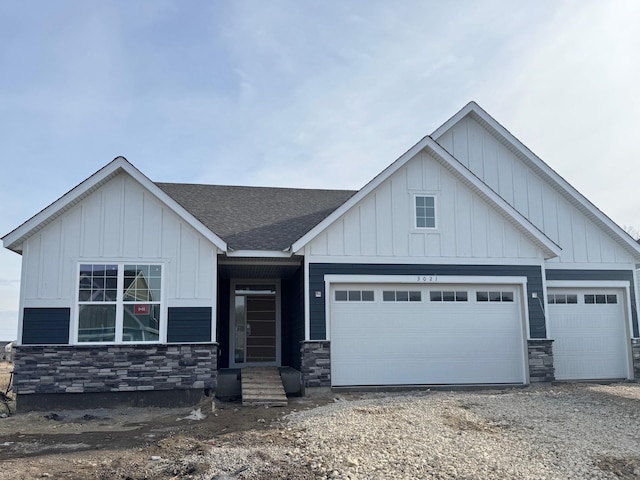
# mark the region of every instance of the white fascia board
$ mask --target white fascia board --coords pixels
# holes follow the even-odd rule
[[[636,259],[640,260],[640,245],[626,232],[554,170],[476,103],[472,101],[432,133],[431,137],[437,140],[440,137],[463,118],[469,115],[488,129],[499,141],[541,174],[544,179],[580,210],[593,220],[609,231],[619,243],[627,249]]]
[[[430,275],[427,273],[424,275],[351,275],[329,274],[324,275],[325,284],[336,284],[334,283],[349,284],[494,284],[498,285],[517,284],[527,285],[527,276],[444,276]]]
[[[634,264],[593,263],[562,263],[549,262],[545,263],[545,270],[608,270],[631,271],[636,269]]]
[[[318,263],[355,264],[360,263],[385,265],[386,264],[437,265],[508,265],[537,266],[544,267],[544,260],[541,258],[485,258],[463,257],[417,257],[399,256],[395,257],[391,256],[332,256],[328,255],[318,256],[313,256],[305,255],[310,264]]]
[[[562,249],[554,242],[479,178],[435,141],[429,137],[430,142],[427,146],[431,152],[432,156],[438,160],[468,186],[482,197],[490,204],[499,211],[519,230],[526,236],[540,247],[545,255],[545,259],[553,258],[560,255]]]
[[[361,200],[398,170],[425,147],[432,140],[428,137],[425,137],[416,144],[380,173],[321,222],[313,228],[302,237],[292,244],[291,251],[297,254],[307,244]]]
[[[279,251],[257,250],[233,250],[225,253],[229,257],[239,257],[262,258],[288,258],[292,257],[292,253],[289,251]]]
[[[596,280],[547,280],[547,288],[570,288],[574,289],[589,288],[629,288],[629,281],[605,280],[600,281]]]
[[[16,251],[18,243],[22,243],[23,239],[32,233],[40,229],[68,210],[119,173],[124,171],[155,196],[169,208],[189,224],[218,248],[223,251],[227,251],[227,245],[221,238],[216,235],[162,190],[123,157],[119,156],[115,159],[27,221],[2,238],[4,247]]]

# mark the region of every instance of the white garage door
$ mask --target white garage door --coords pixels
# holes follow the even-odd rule
[[[524,358],[524,329],[521,312],[521,300],[518,287],[513,285],[392,285],[351,284],[333,286],[331,290],[331,373],[333,386],[378,385],[523,383],[525,379]]]
[[[621,289],[558,289],[548,289],[549,317],[549,337],[554,339],[553,351],[556,380],[613,379],[627,378],[628,372],[627,346],[623,294]]]

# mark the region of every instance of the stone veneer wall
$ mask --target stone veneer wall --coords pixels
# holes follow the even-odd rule
[[[17,395],[34,394],[155,391],[199,389],[212,389],[216,388],[218,344],[191,344],[169,345],[164,344],[92,346],[30,346],[26,345],[15,347],[13,388]]]
[[[640,339],[631,339],[632,352],[633,370],[634,378],[636,382],[640,383]]]
[[[300,349],[301,357],[301,362],[302,380],[305,387],[331,387],[331,372],[330,345],[330,341],[303,341]]]
[[[531,383],[550,382],[555,380],[555,372],[552,347],[553,340],[547,340],[533,339],[528,341],[529,378]]]

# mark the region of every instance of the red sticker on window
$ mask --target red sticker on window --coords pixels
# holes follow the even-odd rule
[[[134,314],[137,315],[148,315],[150,312],[150,305],[143,305],[139,304],[134,306]]]

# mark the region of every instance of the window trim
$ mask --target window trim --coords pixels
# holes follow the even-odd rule
[[[413,219],[413,229],[420,232],[429,231],[434,231],[438,229],[438,206],[437,197],[436,193],[422,192],[412,194],[412,201],[411,205],[412,211],[411,216]],[[433,198],[434,208],[434,227],[419,227],[418,224],[417,207],[416,202],[418,197],[426,197]]]
[[[126,260],[92,259],[83,259],[77,261],[75,270],[73,315],[70,327],[71,344],[79,346],[132,345],[150,345],[166,343],[167,334],[168,308],[165,292],[165,282],[167,262],[163,260],[149,260],[139,261],[135,259]],[[80,305],[90,304],[90,302],[80,301],[79,296],[79,283],[81,272],[81,265],[116,265],[118,269],[117,274],[117,300],[106,302],[92,302],[97,305],[116,304],[115,340],[106,342],[79,342],[79,323]],[[124,293],[121,288],[124,284],[124,265],[157,265],[161,266],[160,302],[146,302],[147,304],[160,304],[160,320],[158,340],[146,341],[123,341],[124,315],[124,305],[136,302],[124,302]]]

